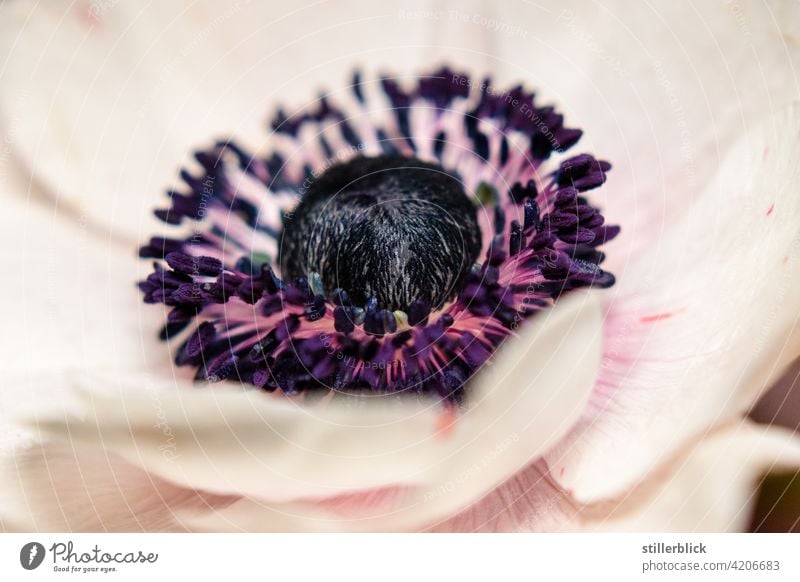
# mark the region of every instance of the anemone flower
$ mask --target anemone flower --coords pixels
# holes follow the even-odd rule
[[[1,256],[14,284],[6,286],[3,480],[0,484],[0,518],[6,530],[523,530],[625,529],[710,531],[743,529],[757,479],[768,469],[800,466],[800,442],[787,431],[746,421],[746,412],[800,352],[798,274],[800,119],[796,88],[785,82],[799,51],[782,40],[781,22],[790,22],[790,4],[754,9],[736,5],[646,7],[492,6],[478,2],[450,7],[411,6],[368,13],[346,3],[296,8],[168,4],[139,11],[111,2],[69,7],[4,5],[4,89],[0,103],[5,136],[4,228],[12,241]],[[176,177],[173,171],[191,150],[193,158]]]

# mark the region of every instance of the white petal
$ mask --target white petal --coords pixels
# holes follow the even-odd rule
[[[797,97],[797,88],[784,80],[800,63],[800,44],[784,41],[797,15],[797,5],[788,1],[769,4],[672,2],[653,7],[613,1],[587,6],[585,2],[516,2],[500,5],[476,0],[469,3],[414,2],[397,9],[368,9],[360,2],[284,7],[257,3],[237,4],[162,2],[156,7],[93,4],[87,7],[15,3],[3,7],[0,49],[4,52],[6,90],[0,97],[0,117],[14,132],[13,147],[53,195],[113,233],[141,239],[155,228],[150,214],[191,150],[229,133],[256,144],[264,143],[263,120],[277,101],[308,102],[322,85],[335,89],[346,82],[348,68],[357,63],[410,71],[444,58],[459,66],[494,73],[500,86],[521,81],[538,88],[543,99],[556,102],[568,115],[568,121],[587,130],[581,146],[616,163],[603,203],[611,222],[624,223],[630,236],[616,240],[608,266],[618,266],[685,211],[695,192],[715,174],[722,150],[757,117]]]
[[[571,435],[547,457],[555,479],[583,502],[617,494],[683,444],[688,437],[745,412],[763,389],[771,384],[800,352],[800,268],[800,199],[797,195],[800,171],[800,107],[794,106],[773,117],[743,137],[727,159],[717,178],[684,219],[676,224],[669,235],[650,245],[646,256],[621,274],[612,299],[607,304],[604,357],[600,378],[588,412]]]
[[[0,462],[12,461],[15,455],[33,442],[35,432],[16,425],[12,420],[24,410],[35,410],[43,404],[62,413],[76,404],[76,397],[63,381],[68,370],[77,375],[99,366],[116,371],[147,368],[172,378],[170,354],[156,338],[158,322],[151,317],[140,319],[141,298],[135,284],[142,266],[129,251],[110,241],[79,220],[74,225],[59,217],[68,210],[41,205],[41,193],[18,172],[18,167],[9,162],[0,187],[4,212],[0,213],[0,228],[6,237],[0,253],[0,269],[6,278],[0,296],[0,316],[3,322],[3,333],[0,337],[0,363],[4,376],[0,389]]]
[[[241,494],[250,498],[209,518],[217,527],[229,522],[243,529],[306,529],[310,521],[328,528],[383,529],[410,528],[448,514],[478,498],[545,451],[568,430],[583,409],[594,381],[600,356],[601,322],[597,305],[590,295],[575,295],[522,329],[522,337],[506,345],[491,368],[478,378],[471,401],[452,426],[443,425],[441,408],[400,403],[384,407],[380,402],[349,406],[301,407],[292,401],[230,386],[195,389],[165,385],[144,375],[76,377],[74,383],[85,390],[86,418],[40,411],[30,421],[52,440],[69,443],[76,448],[101,446],[177,485],[222,494]],[[359,504],[358,512],[332,507],[344,496],[385,487],[399,488],[403,494],[392,496],[389,505]],[[270,518],[277,510],[285,519]]]
[[[444,532],[550,532],[574,528],[577,521],[578,509],[573,499],[565,492],[555,487],[549,478],[547,464],[540,460],[520,471],[511,478],[493,490],[489,494],[458,514],[431,526],[429,531]]]
[[[432,2],[406,2],[401,9],[367,5],[359,1],[288,3],[185,2],[169,0],[145,6],[124,2],[112,4],[4,3],[0,17],[0,59],[4,64],[0,117],[13,135],[10,145],[48,191],[49,195],[104,230],[129,241],[146,239],[158,226],[151,214],[154,207],[163,205],[165,188],[176,183],[179,166],[187,163],[193,150],[230,135],[258,147],[269,137],[266,123],[278,101],[295,108],[315,100],[319,91],[345,89],[353,66],[388,67],[401,73],[429,64],[442,52],[427,46],[433,41],[447,43],[449,32],[424,14]]]
[[[758,481],[767,472],[800,467],[800,438],[788,431],[741,421],[697,438],[616,499],[591,505],[581,505],[566,492],[554,486],[543,463],[536,463],[519,473],[468,509],[435,527],[439,531],[558,531],[711,532],[746,531],[754,508]]]
[[[190,515],[207,511],[211,507],[223,507],[232,502],[231,498],[200,493],[168,483],[101,450],[77,449],[55,443],[19,451],[16,456],[0,460],[0,531],[187,531],[179,514]]]
[[[656,472],[630,493],[608,513],[601,508],[584,527],[609,531],[733,532],[747,530],[757,498],[756,491],[760,479],[768,472],[797,468],[800,464],[800,437],[785,429],[771,428],[744,421],[706,436],[667,465]]]
[[[135,258],[133,251],[117,244],[62,208],[49,208],[41,203],[41,194],[10,166],[7,183],[1,186],[4,212],[0,213],[0,227],[5,237],[0,253],[0,266],[6,281],[0,294],[0,313],[4,332],[0,338],[0,364],[6,376],[34,371],[91,368],[99,366],[119,368],[164,367],[170,356],[156,340],[157,318],[140,319],[141,296],[135,284],[147,266]],[[3,392],[24,390],[4,381]]]
[[[609,222],[622,225],[625,233],[608,246],[608,268],[615,273],[629,258],[648,253],[647,241],[663,236],[714,176],[729,145],[761,119],[800,97],[794,78],[800,64],[800,43],[793,41],[800,7],[790,0],[766,3],[733,1],[636,3],[616,0],[559,2],[524,2],[494,3],[498,21],[521,26],[522,31],[495,35],[497,61],[490,69],[498,74],[498,84],[523,79],[539,89],[542,100],[555,102],[566,114],[566,121],[586,130],[578,147],[610,161],[614,166],[607,185],[595,194]]]

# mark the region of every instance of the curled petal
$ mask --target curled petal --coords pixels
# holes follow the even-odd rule
[[[646,478],[611,509],[602,504],[585,512],[583,518],[591,529],[609,531],[730,532],[747,531],[757,499],[757,488],[761,479],[766,473],[797,468],[800,464],[800,439],[790,431],[742,421],[709,434],[679,453],[677,457]]]
[[[545,463],[538,462],[525,469],[459,515],[436,525],[434,529],[444,531],[624,531],[722,532],[746,530],[755,504],[758,481],[766,472],[797,468],[800,463],[800,439],[789,431],[741,421],[703,435],[691,441],[671,458],[640,479],[633,487],[613,499],[588,505],[581,504],[566,491],[554,486]]]
[[[522,337],[500,352],[490,368],[479,376],[470,401],[456,419],[433,402],[429,407],[405,400],[364,402],[356,398],[312,407],[252,390],[213,389],[178,389],[144,376],[109,377],[99,374],[74,380],[84,392],[85,416],[39,413],[29,420],[46,438],[70,442],[75,447],[101,447],[176,485],[220,495],[238,495],[245,499],[218,514],[211,510],[206,520],[234,520],[244,529],[303,529],[310,521],[328,520],[328,527],[364,529],[410,528],[453,512],[480,497],[542,453],[568,430],[588,400],[599,362],[601,319],[597,304],[591,295],[576,294],[521,330]],[[263,521],[259,512],[236,513],[243,504],[295,515],[294,520]],[[349,500],[345,517],[336,508],[343,498]]]
[[[557,482],[583,502],[616,495],[676,450],[690,436],[743,413],[800,352],[800,268],[800,197],[796,196],[800,175],[800,107],[793,105],[754,128],[733,148],[715,181],[671,232],[654,244],[647,256],[622,273],[616,295],[607,302],[604,355],[600,377],[586,414],[570,435],[546,457]]]

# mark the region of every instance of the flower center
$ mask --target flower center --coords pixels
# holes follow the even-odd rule
[[[271,125],[282,137],[264,155],[254,155],[229,140],[195,154],[200,170],[180,173],[186,187],[169,192],[170,204],[154,214],[170,226],[192,224],[189,237],[155,236],[139,249],[141,258],[155,259],[154,270],[139,285],[145,301],[170,307],[160,338],[180,342],[174,361],[195,368],[196,378],[215,382],[230,379],[312,400],[329,392],[436,395],[450,403],[462,402],[469,381],[524,321],[552,307],[565,294],[585,287],[608,288],[615,277],[601,268],[605,255],[601,247],[620,233],[592,203],[591,191],[605,183],[610,164],[587,153],[563,156],[581,138],[581,130],[565,126],[563,116],[551,106],[538,106],[533,94],[520,86],[503,93],[485,90],[485,86],[444,68],[408,87],[389,77],[379,81],[391,108],[372,91],[363,92],[359,74],[352,81],[354,99],[343,104],[327,100],[289,117],[279,111]],[[383,156],[354,158],[311,176],[308,160],[332,157],[336,152],[384,152]]]
[[[337,288],[346,291],[354,302],[364,304],[374,297],[382,308],[405,311],[415,301],[425,301],[435,310],[454,295],[477,258],[481,247],[481,235],[474,206],[465,193],[459,181],[438,165],[403,156],[357,157],[330,168],[313,181],[295,211],[286,219],[280,246],[283,277],[292,280],[318,272],[327,293]]]

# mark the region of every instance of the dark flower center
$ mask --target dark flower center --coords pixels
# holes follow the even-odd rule
[[[465,386],[524,321],[552,307],[565,294],[585,287],[608,288],[615,277],[601,268],[605,255],[601,247],[620,233],[592,203],[590,192],[604,184],[611,164],[588,153],[561,156],[579,141],[582,131],[564,125],[564,117],[551,106],[539,106],[532,93],[519,86],[503,93],[485,90],[486,85],[444,68],[411,84],[388,77],[379,80],[388,103],[373,91],[363,91],[360,74],[353,77],[353,99],[342,103],[327,98],[291,116],[278,112],[271,126],[281,137],[271,149],[256,155],[228,140],[195,154],[198,172],[182,171],[183,188],[169,192],[169,207],[156,209],[155,215],[169,225],[182,225],[189,237],[155,236],[139,249],[141,258],[155,259],[154,270],[139,285],[145,301],[170,308],[160,338],[180,342],[174,362],[195,368],[196,378],[215,382],[230,379],[312,401],[330,392],[434,395],[453,405],[464,401]],[[386,155],[354,158],[312,176],[308,160],[334,157],[334,147],[349,157],[368,148]]]
[[[481,235],[474,206],[457,180],[440,166],[409,157],[395,156],[360,157],[330,168],[313,181],[292,215],[286,219],[281,244],[281,261],[283,277],[292,280],[318,272],[327,293],[338,288],[347,292],[353,301],[362,304],[374,297],[382,308],[406,311],[413,301],[425,301],[435,310],[452,297],[476,260],[481,249]]]

